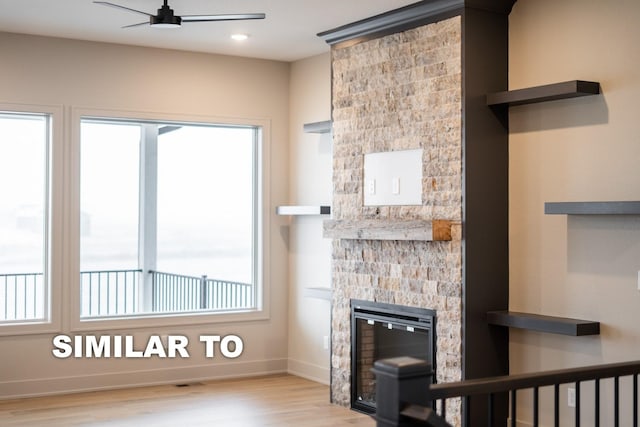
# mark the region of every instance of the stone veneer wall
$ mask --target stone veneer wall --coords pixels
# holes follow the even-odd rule
[[[434,309],[437,313],[436,376],[438,383],[461,380],[462,320],[462,259],[461,236],[462,194],[462,141],[461,20],[460,16],[346,47],[334,47],[332,51],[333,85],[333,174],[334,192],[332,209],[333,219],[449,219],[455,221],[452,242],[350,240],[333,240],[332,266],[333,272],[331,390],[333,402],[346,406],[350,405],[350,302],[351,298]],[[367,153],[412,149],[423,148],[423,206],[363,207],[363,156]],[[453,403],[457,408],[447,408],[451,421],[459,425],[459,403]]]

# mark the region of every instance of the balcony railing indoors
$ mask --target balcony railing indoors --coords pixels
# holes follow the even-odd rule
[[[510,426],[529,425],[533,427],[544,425],[557,427],[570,425],[581,426],[581,416],[588,426],[638,427],[640,402],[638,391],[638,378],[640,374],[640,361],[623,362],[556,370],[468,380],[450,383],[432,384],[432,367],[427,361],[409,357],[376,360],[373,370],[376,376],[377,411],[375,417],[377,427],[419,427],[452,427],[446,420],[447,399],[462,398],[465,426]],[[561,386],[574,387],[575,395],[573,413],[561,413]],[[519,419],[518,405],[522,394],[524,398],[531,398],[531,414],[526,409],[523,419]],[[481,412],[485,417],[477,417]],[[584,393],[581,397],[581,386]]]
[[[191,312],[189,311],[246,309],[254,306],[254,288],[251,284],[214,279],[210,279],[206,276],[196,277],[163,272],[149,271],[145,274],[140,269],[121,270],[84,271],[80,273],[81,299],[81,317],[119,316],[146,313]],[[24,321],[44,319],[45,285],[42,273],[21,273],[17,274],[0,274],[0,321]]]

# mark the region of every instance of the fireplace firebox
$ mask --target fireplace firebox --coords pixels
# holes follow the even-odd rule
[[[375,361],[380,359],[403,356],[411,356],[428,361],[432,366],[435,373],[435,320],[436,314],[435,310],[358,300],[351,300],[351,408],[366,413],[374,413],[376,408],[375,383],[375,378],[371,370]]]

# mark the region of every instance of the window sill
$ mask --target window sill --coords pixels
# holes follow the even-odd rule
[[[54,323],[47,321],[26,321],[21,323],[4,323],[0,325],[0,337],[7,336],[35,335],[42,334],[50,334],[59,333],[61,329],[59,324]]]
[[[235,323],[268,320],[270,315],[264,310],[256,310],[258,309],[239,312],[207,312],[199,314],[194,313],[172,314],[167,314],[159,315],[155,313],[146,314],[124,317],[104,317],[84,318],[75,323],[71,329],[72,332],[85,332],[89,331],[123,329],[163,327],[189,326],[207,324],[230,323]]]

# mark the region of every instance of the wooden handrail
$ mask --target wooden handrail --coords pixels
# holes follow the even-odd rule
[[[428,389],[431,400],[445,399],[455,397],[495,393],[561,384],[631,375],[640,373],[640,361],[635,361],[564,369],[533,373],[528,373],[479,379],[460,381],[462,382],[434,384]]]
[[[373,371],[376,376],[376,386],[377,404],[375,417],[378,427],[415,426],[449,426],[442,415],[438,415],[434,410],[436,401],[441,401],[443,407],[447,399],[461,397],[468,404],[472,396],[484,395],[492,397],[509,392],[511,401],[511,425],[515,426],[516,403],[515,394],[518,390],[534,389],[534,425],[538,425],[538,389],[541,387],[554,386],[554,413],[555,425],[559,426],[558,415],[558,395],[559,385],[575,383],[576,387],[576,426],[578,426],[580,410],[579,384],[586,381],[595,381],[598,389],[600,379],[615,378],[614,425],[618,426],[619,414],[619,377],[633,376],[632,391],[634,404],[632,409],[633,425],[638,426],[638,377],[640,373],[640,361],[625,362],[495,377],[462,381],[453,383],[431,384],[433,372],[431,367],[427,362],[410,357],[399,357],[375,361]],[[506,415],[495,415],[491,409],[492,403],[489,403],[487,425],[504,425]],[[599,414],[599,393],[596,393],[594,409]],[[478,425],[485,425],[484,420]],[[471,421],[466,413],[467,421]]]

